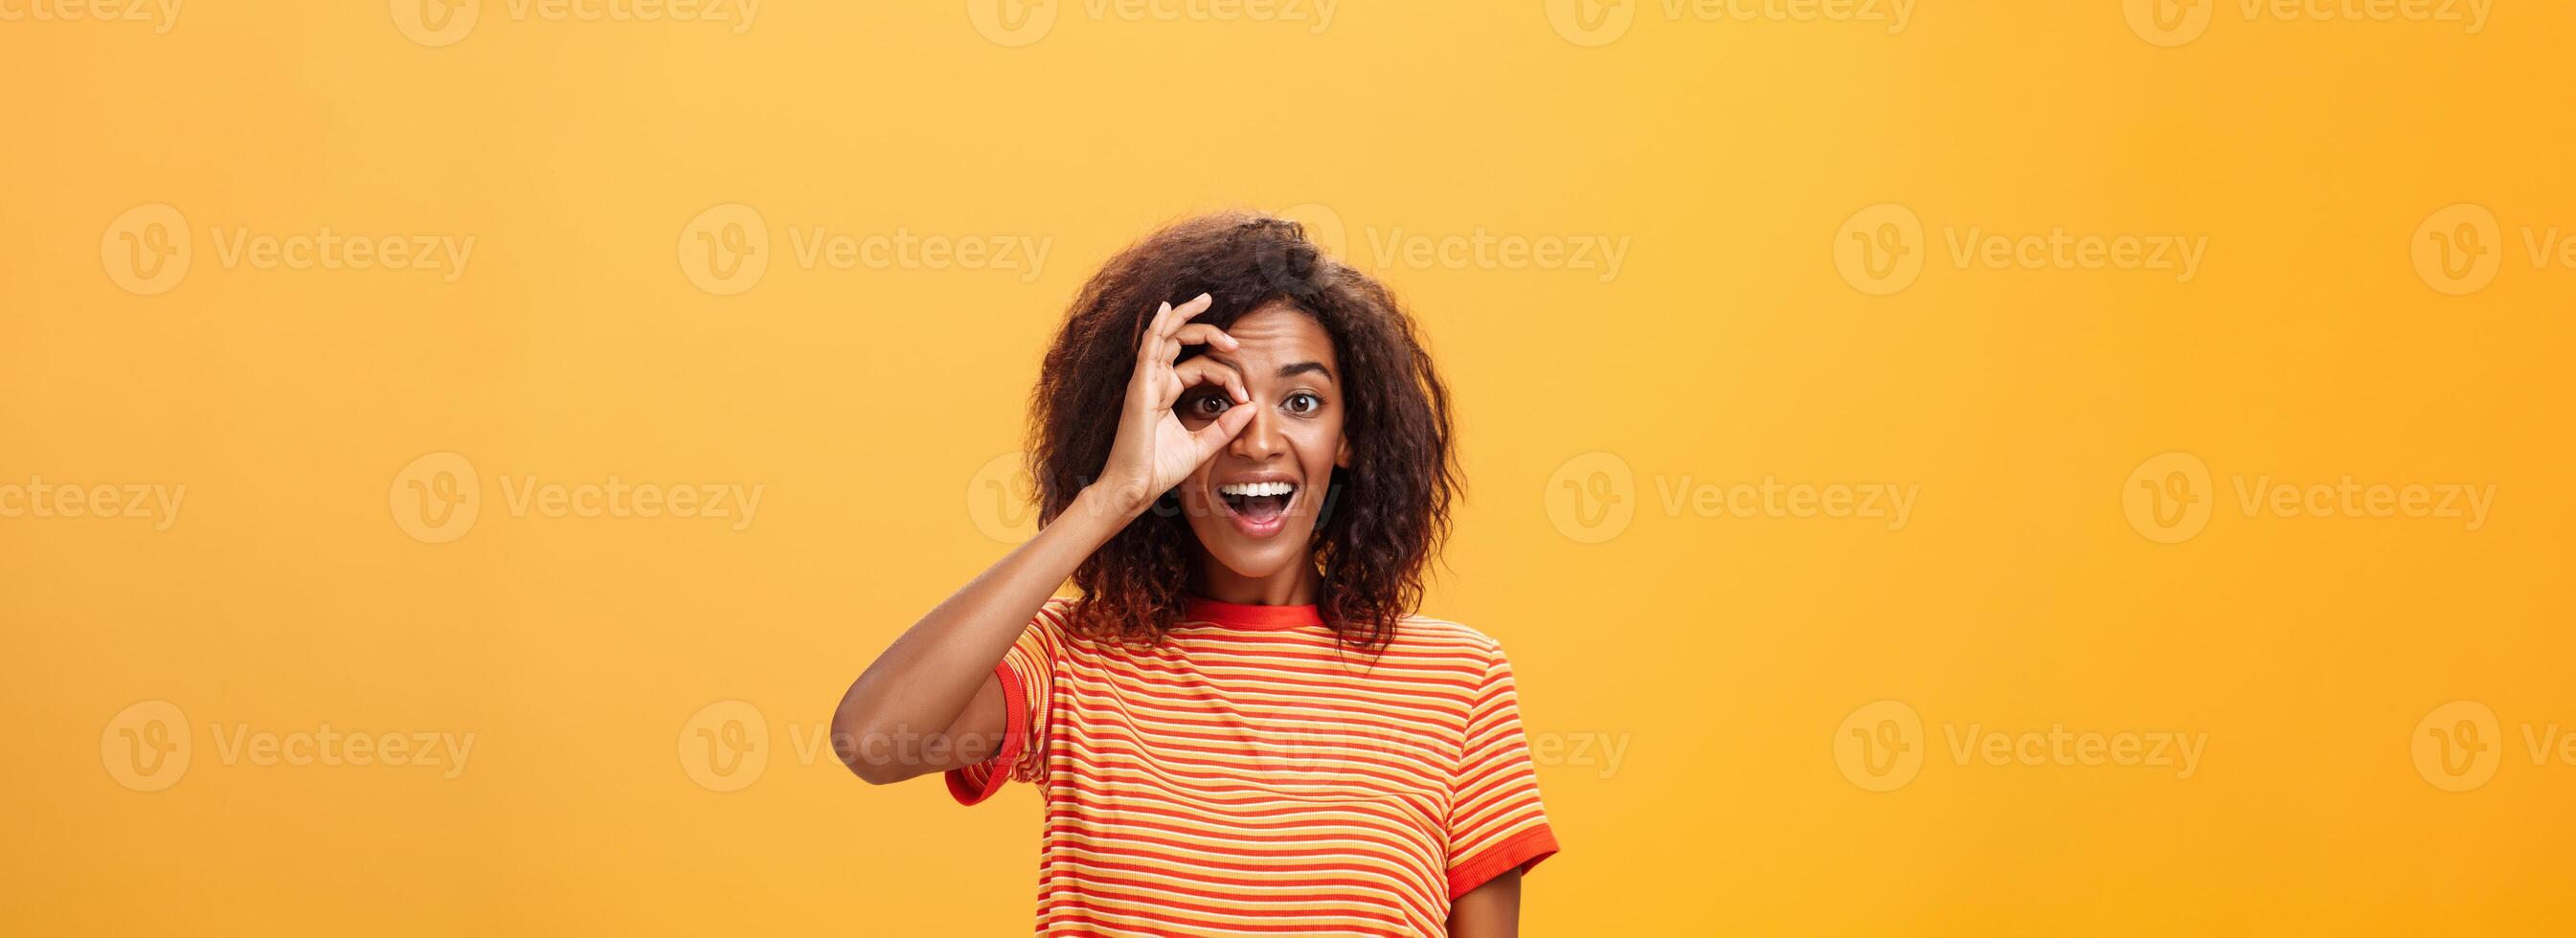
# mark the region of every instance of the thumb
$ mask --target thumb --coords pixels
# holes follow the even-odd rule
[[[1252,408],[1248,406],[1235,406],[1228,409],[1207,426],[1192,434],[1192,438],[1199,448],[1199,454],[1202,460],[1213,454],[1242,431],[1252,418]]]

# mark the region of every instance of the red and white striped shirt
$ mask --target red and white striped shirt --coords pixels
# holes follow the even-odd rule
[[[1157,643],[1088,638],[1067,629],[1068,600],[1050,600],[996,669],[1008,711],[1005,743],[995,760],[948,772],[949,791],[963,804],[981,803],[1012,777],[1042,785],[1044,808],[1037,929],[1041,933],[1173,934],[1318,932],[1440,935],[1452,900],[1509,869],[1528,869],[1556,851],[1520,722],[1510,665],[1496,641],[1461,624],[1417,617],[1403,620],[1389,645],[1375,657],[1344,647],[1312,606],[1248,606],[1193,599],[1184,622]]]

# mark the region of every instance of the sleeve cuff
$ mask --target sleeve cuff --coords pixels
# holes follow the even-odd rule
[[[990,760],[946,771],[945,780],[949,793],[959,804],[971,806],[986,800],[1008,782],[1025,748],[1028,723],[1027,707],[1019,679],[1008,663],[996,664],[994,673],[1002,691],[1005,704],[1004,733],[1000,751]]]
[[[1450,897],[1453,902],[1506,871],[1517,869],[1525,873],[1560,849],[1550,827],[1543,823],[1491,846],[1450,869],[1449,875]]]

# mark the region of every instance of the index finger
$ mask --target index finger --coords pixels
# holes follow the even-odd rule
[[[1182,345],[1207,345],[1230,351],[1240,348],[1240,342],[1210,323],[1187,323],[1177,330],[1172,338]]]
[[[1164,301],[1149,320],[1145,329],[1138,339],[1137,361],[1140,368],[1156,357],[1165,336],[1166,324],[1172,317],[1175,307]]]
[[[1194,317],[1208,310],[1213,305],[1212,295],[1204,292],[1178,306],[1170,307],[1164,317],[1158,317],[1155,323],[1155,335],[1169,339]]]

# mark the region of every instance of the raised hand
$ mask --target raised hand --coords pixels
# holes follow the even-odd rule
[[[1240,347],[1237,340],[1210,324],[1188,322],[1212,306],[1212,298],[1204,293],[1178,307],[1163,303],[1140,339],[1135,368],[1128,385],[1113,445],[1097,486],[1112,508],[1132,514],[1145,510],[1160,495],[1183,481],[1231,440],[1252,419],[1251,407],[1232,406],[1197,431],[1189,430],[1173,409],[1180,396],[1191,387],[1206,383],[1226,388],[1235,404],[1248,404],[1251,399],[1238,372],[1204,356],[1174,364],[1185,345],[1206,345],[1228,352]]]

